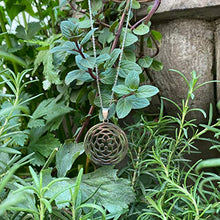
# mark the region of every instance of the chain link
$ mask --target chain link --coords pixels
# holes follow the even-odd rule
[[[130,17],[132,6],[132,1],[134,0],[130,0],[129,3],[129,7],[126,24],[125,30],[124,34],[121,48],[121,52],[119,56],[119,59],[116,74],[114,83],[112,88],[115,87],[117,84],[118,79],[119,75],[120,69],[121,64],[124,50],[126,38],[127,36],[128,28]],[[98,93],[99,98],[100,102],[101,109],[103,113],[106,112],[106,108],[104,108],[103,103],[101,91],[100,87],[99,78],[98,68],[97,64],[95,65],[96,81]],[[88,0],[89,12],[90,17],[91,29],[92,31],[94,28],[93,24],[92,13],[91,0]],[[97,56],[95,43],[95,39],[94,32],[92,34],[92,41],[94,57],[96,58]],[[114,97],[114,93],[113,88],[112,90],[111,97],[108,109],[109,110],[113,102]],[[103,115],[104,120],[107,119],[106,116]],[[127,5],[124,10],[126,11],[127,9]]]

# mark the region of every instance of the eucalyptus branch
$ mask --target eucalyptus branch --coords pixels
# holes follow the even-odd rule
[[[154,4],[148,15],[141,19],[137,22],[130,28],[131,30],[135,29],[138,25],[145,21],[145,23],[148,23],[153,15],[155,13],[159,6],[161,2],[161,0],[155,0]]]

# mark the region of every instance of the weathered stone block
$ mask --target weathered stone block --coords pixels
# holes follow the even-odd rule
[[[151,72],[151,76],[153,79],[156,86],[160,89],[161,95],[170,99],[181,105],[182,100],[186,98],[188,89],[186,84],[182,77],[181,77],[176,73],[169,71],[169,69],[175,69],[182,72],[189,80],[191,78],[190,74],[194,69],[200,77],[198,81],[200,83],[213,80],[213,75],[212,73],[214,49],[213,38],[214,29],[211,23],[201,20],[180,19],[161,24],[155,25],[154,29],[162,33],[163,36],[161,46],[161,50],[157,58],[159,60],[164,64],[164,69],[159,72]],[[195,93],[195,99],[190,102],[191,107],[196,108],[201,108],[208,112],[209,108],[209,103],[214,103],[214,87],[212,83],[199,88]],[[177,108],[173,105],[167,102],[165,106],[168,114],[176,114]],[[196,117],[200,121],[205,121],[201,113],[196,112],[191,114],[191,119]]]
[[[209,20],[213,19],[218,18],[220,17],[219,10],[220,12],[220,1],[218,0],[188,0],[161,0],[161,4],[156,13],[151,20],[160,22],[166,20],[170,20],[180,18],[197,18]],[[147,5],[146,3],[142,5],[142,8],[137,15],[142,16],[146,15],[146,10],[148,3]]]
[[[217,80],[220,80],[220,19],[219,19],[217,20],[216,21],[215,41],[216,60],[215,58],[216,61],[216,76]],[[217,83],[217,98],[219,102],[220,99],[220,83]]]

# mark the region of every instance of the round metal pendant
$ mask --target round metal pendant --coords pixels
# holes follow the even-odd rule
[[[85,152],[92,162],[93,162],[98,165],[111,165],[119,163],[125,156],[127,152],[128,146],[128,141],[126,135],[123,130],[122,130],[117,126],[111,123],[103,122],[92,127],[87,133],[84,139],[84,144]]]

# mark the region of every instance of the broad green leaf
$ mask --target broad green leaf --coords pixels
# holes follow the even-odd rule
[[[102,93],[101,95],[103,104],[104,107],[108,107],[111,99],[111,95],[106,93]],[[96,96],[94,102],[95,105],[99,107],[101,107],[100,101],[100,97],[98,96]]]
[[[75,42],[67,41],[66,41],[63,45],[57,46],[51,49],[50,51],[51,53],[64,52],[73,53],[73,51],[75,55],[76,53],[76,55],[80,53],[76,52],[77,48]]]
[[[95,192],[96,192],[93,197],[91,201],[97,201],[97,204],[102,206],[110,212],[115,214],[121,212],[125,209],[127,209],[129,204],[134,201],[134,194],[132,189],[130,185],[130,181],[126,179],[120,178],[117,177],[117,170],[112,168],[111,166],[105,166],[107,167],[102,167],[98,169],[91,173],[85,174],[83,175],[80,187],[82,194],[82,200],[85,200]]]
[[[131,72],[126,76],[125,81],[125,86],[126,86],[132,89],[138,89],[140,81],[139,76],[139,74],[137,72],[133,71]]]
[[[57,173],[58,177],[62,177],[66,176],[66,174],[71,168],[75,160],[84,152],[84,148],[82,143],[75,143],[68,141],[66,141],[65,144],[61,145],[60,149],[59,150],[56,155],[56,163]]]
[[[125,98],[120,98],[117,103],[116,108],[116,112],[119,119],[126,117],[130,112],[132,108],[132,103],[128,100]]]
[[[94,57],[89,57],[85,59],[81,59],[79,63],[81,63],[79,64],[86,68],[90,68],[93,69],[95,65],[96,61],[96,58]]]
[[[130,101],[132,104],[132,109],[141,109],[147,107],[150,103],[148,99],[146,98],[139,98],[134,95],[131,96],[126,97],[126,99]]]
[[[40,22],[30,22],[29,24],[28,22],[27,29],[27,39],[32,39],[36,36],[37,32],[38,32],[42,29],[41,28]]]
[[[119,76],[123,78],[127,78],[125,77],[132,71],[134,71],[138,73],[139,74],[143,73],[142,72],[142,68],[139,65],[134,62],[127,60],[122,60],[119,73]]]
[[[22,4],[22,1],[20,4],[15,1],[6,1],[6,7],[7,13],[11,20],[12,20],[21,12],[25,10],[26,6],[25,4]],[[1,13],[3,13],[2,11]]]
[[[139,59],[138,63],[141,67],[145,68],[149,68],[152,64],[154,59],[148,56],[144,56],[146,57]]]
[[[163,68],[163,64],[160,62],[154,59],[150,67],[152,69],[156,71],[161,71]]]
[[[85,36],[82,40],[80,44],[83,45],[89,41],[92,36],[92,34],[99,28],[95,28],[91,30],[85,35]]]
[[[159,92],[158,88],[155,87],[150,85],[144,85],[140,87],[139,87],[137,91],[136,96],[139,98],[147,98],[151,97],[155,95]]]
[[[102,0],[93,0],[92,3],[92,10],[93,14],[95,14],[96,15],[98,11],[102,8]]]
[[[48,157],[54,149],[54,148],[58,148],[60,145],[60,143],[58,139],[54,137],[54,135],[50,133],[47,134],[41,137],[34,143],[30,143],[30,145],[28,147],[28,151],[31,152],[37,152],[41,155],[45,157]]]
[[[66,39],[70,39],[76,34],[74,33],[76,28],[77,28],[77,24],[76,26],[73,22],[69,21],[62,21],[60,27],[61,27],[61,31],[64,37],[68,38]]]
[[[90,19],[85,19],[85,20],[78,22],[78,27],[83,29],[84,28],[90,28],[91,26],[91,24]]]
[[[112,85],[114,83],[116,74],[116,69],[114,68],[110,68],[106,69],[106,71],[101,73],[100,76],[100,80],[103,84]]]
[[[84,71],[85,70],[81,70],[77,69],[79,70],[74,70],[68,73],[65,79],[65,80],[66,85],[68,85],[75,80],[79,80],[85,82],[87,82],[93,80],[90,75],[90,74]]]
[[[121,52],[121,49],[117,48],[115,49],[114,49],[110,55],[112,57],[108,60],[107,60],[104,66],[106,69],[109,68],[111,68],[115,63],[119,56]]]
[[[138,41],[138,37],[131,33],[127,33],[125,43],[125,47],[127,47],[134,44],[134,43]],[[120,42],[122,43],[124,35],[124,33],[122,33],[120,37]]]
[[[142,23],[143,24],[141,24],[136,28],[133,30],[133,33],[137,35],[144,35],[148,33],[149,33],[150,29],[149,26]]]
[[[137,0],[133,0],[132,3],[132,8],[135,9],[140,9],[141,5],[140,4]]]
[[[162,38],[162,34],[160,32],[153,30],[151,30],[151,34],[155,40],[159,41],[160,42]]]
[[[122,58],[124,60],[128,60],[134,62],[136,62],[136,56],[133,50],[126,48],[125,47]]]
[[[109,29],[110,32],[114,32],[114,31],[118,25],[119,21],[117,20],[115,20],[111,25],[111,27]]]
[[[108,28],[104,28],[99,34],[98,40],[100,40],[98,41],[104,45],[107,43],[111,43],[109,42],[113,41],[114,37],[113,33],[109,31],[109,30]]]
[[[29,128],[34,128],[36,127],[45,125],[47,123],[52,122],[52,120],[57,120],[57,118],[61,117],[72,110],[71,108],[67,106],[64,103],[60,102],[59,104],[55,98],[50,98],[52,99],[47,99],[43,101],[39,104],[37,108],[32,115],[32,117],[29,122],[28,125]],[[53,114],[50,113],[53,112]]]
[[[109,54],[104,53],[104,54],[99,55],[96,59],[96,64],[98,65],[104,62],[105,61],[109,60],[111,57]]]
[[[79,69],[86,71],[89,69],[81,65],[81,63],[83,59],[81,55],[77,55],[76,57],[75,55],[75,61]],[[83,55],[87,58],[90,57],[86,54]]]
[[[125,85],[121,84],[120,85],[116,85],[115,88],[114,86],[112,90],[116,93],[122,96],[122,95],[126,95],[131,94],[129,93],[136,91],[132,89]]]

